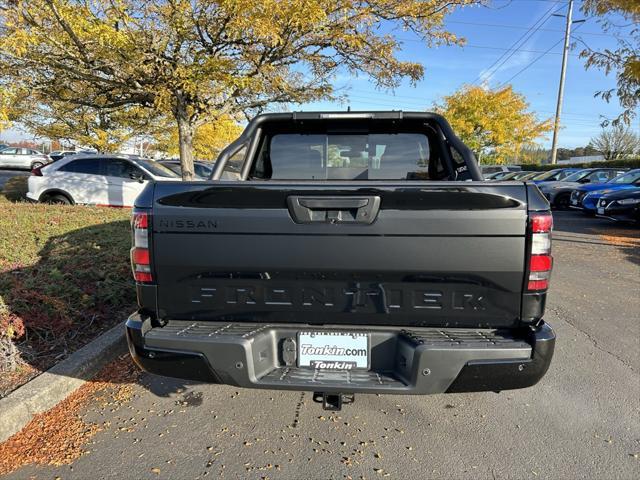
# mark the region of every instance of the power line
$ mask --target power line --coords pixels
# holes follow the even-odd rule
[[[465,44],[460,46],[461,49],[468,48],[482,49],[495,50],[500,50],[508,52],[512,50],[512,48],[499,47],[495,46],[479,45],[469,44]],[[406,38],[399,37],[398,39],[404,42],[404,41],[422,43],[423,41],[418,39],[414,39]],[[516,51],[524,53],[543,53],[539,50],[531,50],[517,49]],[[554,54],[562,55],[562,52],[551,52]],[[577,54],[572,54],[572,56],[580,56]]]
[[[503,24],[484,23],[478,22],[473,22],[459,21],[447,20],[447,23],[456,24],[476,26],[480,26],[500,28],[507,28],[525,30],[531,28],[523,25]],[[582,35],[604,36],[608,37],[625,39],[623,38],[630,38],[632,37],[623,36],[602,32],[582,32]],[[541,28],[537,30],[540,32],[544,32],[563,33],[565,30],[557,29],[547,29]]]
[[[470,45],[465,45],[461,48],[467,47],[472,48],[484,49],[499,50],[509,51],[512,49],[501,47],[484,46]],[[513,52],[528,53],[544,53],[539,50],[530,50],[518,49]],[[562,55],[562,52],[548,52],[552,54]],[[579,57],[579,54],[571,54],[571,56]]]
[[[373,100],[356,100],[355,104],[356,103],[367,105],[380,106],[387,106],[398,107],[404,105],[408,107],[413,107],[410,109],[415,110],[416,108],[416,104],[409,104],[402,102],[398,102],[392,103],[371,99]],[[567,125],[594,128],[599,128],[600,120],[598,119],[593,119],[593,121],[589,121],[582,119],[573,119],[569,118],[565,123]],[[541,113],[542,111],[533,109],[535,113]],[[418,110],[427,110],[427,108],[418,108]],[[552,112],[546,112],[549,113],[554,113]]]
[[[563,42],[564,38],[561,38],[547,50],[530,62],[523,68],[507,80],[499,84],[496,88],[500,88],[511,82],[515,78],[532,66],[539,60],[549,53],[550,51],[558,45]]]
[[[519,48],[523,47],[526,42],[542,27],[551,16],[553,11],[558,6],[556,1],[548,10],[544,12],[542,16],[522,35],[512,45],[509,50],[502,55],[490,66],[479,74],[477,78],[472,83],[476,84],[479,81],[483,79],[483,77],[490,77],[496,73],[511,57],[517,53]]]
[[[541,54],[541,55],[537,57],[511,77],[507,80],[501,83],[497,88],[499,88],[511,82],[515,78],[532,66],[539,60],[550,52],[551,50],[564,41],[564,36],[554,44],[546,51]],[[579,24],[573,31],[577,30],[584,24]]]
[[[402,96],[402,98],[413,99],[413,102],[399,100],[394,102],[391,98],[379,99],[369,96],[348,94],[348,99],[360,103],[370,105],[379,105],[395,107],[401,107],[416,108],[418,103],[423,101],[419,98],[406,96]],[[569,119],[571,124],[578,124],[588,126],[593,125],[601,120],[599,118],[595,118],[591,115],[572,113],[566,113],[567,116],[580,117]],[[534,109],[535,113],[546,114],[553,114],[553,111]],[[378,92],[367,92],[361,91],[358,93],[371,93],[375,94]],[[381,95],[386,95],[383,93],[378,93]],[[426,101],[422,102],[426,105]]]
[[[414,95],[401,95],[379,91],[363,90],[356,90],[355,93],[347,92],[344,94],[349,98],[368,100],[376,100],[374,96],[381,96],[388,97],[378,100],[381,102],[395,105],[397,104],[401,104],[415,107],[417,101],[422,101],[418,92]],[[594,114],[590,114],[567,112],[563,112],[564,115],[579,117],[582,117],[586,119],[590,119],[594,118]],[[536,109],[534,110],[540,113],[545,113],[554,114],[554,111],[549,111]],[[403,101],[402,99],[405,99],[409,101]]]

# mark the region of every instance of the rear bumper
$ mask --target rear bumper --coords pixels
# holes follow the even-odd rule
[[[30,201],[34,202],[38,202],[41,190],[40,185],[42,177],[38,177],[32,175],[27,178],[28,189],[26,194],[26,198]]]
[[[543,323],[538,329],[528,329],[516,332],[487,329],[462,329],[412,328],[409,332],[398,327],[322,326],[204,322],[171,321],[164,327],[151,328],[151,321],[134,314],[126,322],[127,338],[132,357],[141,368],[151,373],[203,382],[226,384],[248,388],[319,391],[338,393],[431,394],[450,392],[496,391],[528,387],[537,383],[548,370],[554,351],[555,335],[550,326]],[[300,330],[316,331],[323,330],[364,331],[370,335],[371,370],[330,371],[296,367],[295,362],[284,363],[282,346],[285,339],[295,338]]]

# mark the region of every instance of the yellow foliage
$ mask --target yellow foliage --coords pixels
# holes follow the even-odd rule
[[[524,147],[531,147],[552,128],[550,120],[539,121],[534,113],[527,111],[528,105],[523,95],[514,92],[511,86],[492,90],[481,87],[466,85],[452,95],[444,97],[442,105],[437,106],[436,110],[445,116],[458,136],[472,149],[483,163],[503,163],[517,159],[520,152]]]
[[[134,106],[128,106],[117,109],[99,110],[93,108],[71,106],[64,102],[54,102],[45,103],[31,103],[30,107],[25,109],[20,121],[36,136],[59,140],[67,140],[80,147],[90,147],[102,152],[115,152],[121,149],[126,142],[139,135],[149,134],[158,128],[154,119],[145,108]]]
[[[428,45],[459,44],[463,41],[444,27],[444,18],[458,7],[481,2],[477,0],[188,0],[155,1],[122,0],[11,0],[0,7],[0,71],[29,92],[35,102],[62,102],[73,106],[112,111],[129,105],[149,108],[153,116],[173,116],[179,128],[183,166],[190,164],[193,150],[191,142],[197,127],[216,115],[249,116],[277,104],[302,103],[332,97],[332,79],[344,72],[369,75],[379,86],[394,88],[405,78],[414,83],[422,77],[424,69],[420,63],[398,58],[397,52],[403,47],[396,32],[411,31]]]
[[[0,132],[9,127],[18,115],[18,109],[16,109],[14,92],[0,86]]]
[[[594,67],[600,69],[607,75],[614,72],[616,76],[616,88],[603,90],[595,92],[595,97],[600,97],[608,102],[615,96],[623,110],[611,123],[615,126],[622,124],[631,125],[632,119],[636,117],[640,103],[640,0],[584,0],[581,6],[582,12],[590,18],[595,17],[603,30],[615,38],[615,47],[610,45],[605,48],[592,48],[586,45],[579,55],[586,59],[585,64],[586,69]],[[608,119],[604,124],[609,124]]]
[[[240,125],[228,116],[225,116],[214,122],[208,122],[198,127],[194,136],[194,157],[199,160],[214,161],[217,157],[220,151],[239,136],[243,129]],[[163,134],[157,135],[157,139],[154,149],[169,156],[174,157],[179,155],[179,142],[177,128],[173,127]]]
[[[624,15],[638,23],[640,23],[640,3],[636,0],[584,0],[582,6],[582,10],[591,14],[604,15],[614,12]]]

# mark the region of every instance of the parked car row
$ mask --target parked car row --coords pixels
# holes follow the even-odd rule
[[[479,168],[481,168],[481,172],[484,178],[487,179],[491,176],[499,174],[505,174],[513,172],[518,172],[523,170],[520,166],[512,165],[483,165]]]
[[[32,175],[28,180],[28,198],[34,201],[50,203],[77,204],[89,204],[107,206],[119,206],[128,207],[133,206],[135,199],[149,181],[181,180],[181,169],[178,161],[155,161],[141,156],[92,153],[76,153],[72,155],[63,155],[56,161],[32,170]],[[210,176],[213,164],[202,162],[195,162],[196,180],[204,180]]]
[[[554,181],[547,181],[538,185],[543,194],[545,195],[553,207],[559,209],[569,209],[572,192],[586,184],[593,185],[599,185],[610,181],[625,173],[628,170],[619,168],[589,168],[579,170],[566,177],[562,180]]]
[[[209,178],[211,174],[213,169],[214,163],[208,162],[198,161],[194,161],[194,173],[195,177],[194,180],[204,180]],[[181,165],[179,159],[171,159],[167,160],[161,160],[158,162],[172,170],[177,174],[181,176],[182,172]]]
[[[0,168],[5,168],[31,170],[39,168],[45,165],[71,155],[98,153],[94,150],[62,150],[52,151],[48,155],[30,148],[20,147],[13,147],[6,145],[0,145]]]
[[[5,168],[24,169],[29,170],[41,167],[51,162],[53,160],[49,156],[31,148],[4,146],[5,147],[0,149],[0,168]]]
[[[544,172],[515,171],[506,169],[491,172],[485,175],[485,179],[491,181],[531,181],[536,184],[554,209],[564,210],[569,209],[581,210],[584,214],[592,216],[596,215],[619,221],[633,221],[640,222],[640,169],[610,168],[560,168]]]
[[[640,203],[640,169],[626,170],[613,168],[591,168],[579,170],[561,181],[544,182],[538,186],[553,208],[578,210],[589,216],[600,216],[620,221],[631,221],[640,222],[640,211],[638,207]]]
[[[32,175],[29,179],[27,197],[34,201],[71,204],[91,204],[111,206],[132,206],[135,199],[149,181],[179,180],[182,176],[179,160],[163,160],[158,162],[138,156],[71,152],[51,152],[58,159],[53,162],[47,157],[48,162],[44,163],[44,158],[36,156],[41,161],[32,161]],[[562,168],[544,172],[502,170],[489,174],[485,179],[497,181],[531,181],[536,183],[554,209],[578,209],[589,215],[598,215],[617,220],[640,221],[640,169],[628,170],[617,168]],[[194,162],[196,180],[204,180],[211,175],[213,164],[204,162]],[[0,150],[0,161],[3,157],[5,150]],[[22,148],[8,147],[12,150],[18,150]]]
[[[99,152],[89,149],[87,150],[64,150],[54,151],[49,154],[50,158],[54,161],[56,161],[68,156],[72,155],[81,154],[94,154]]]
[[[78,154],[64,157],[57,161],[33,170],[28,180],[28,189],[27,196],[30,200],[49,203],[76,204],[91,204],[95,205],[131,207],[139,194],[149,181],[161,181],[180,180],[180,176],[170,169],[153,160],[135,156],[92,154]]]
[[[72,155],[88,155],[99,154],[94,150],[59,150],[53,151],[47,155],[29,148],[17,147],[12,147],[5,145],[0,145],[0,168],[4,168],[33,170],[52,162],[55,162]],[[210,177],[213,167],[213,163],[200,161],[194,162],[194,173],[197,180],[203,180]],[[181,175],[181,168],[179,159],[159,160],[159,162],[175,172],[176,174]]]

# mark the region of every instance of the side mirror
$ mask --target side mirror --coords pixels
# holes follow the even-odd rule
[[[133,180],[135,180],[139,182],[139,183],[143,183],[145,179],[143,174],[133,172],[128,176]]]

